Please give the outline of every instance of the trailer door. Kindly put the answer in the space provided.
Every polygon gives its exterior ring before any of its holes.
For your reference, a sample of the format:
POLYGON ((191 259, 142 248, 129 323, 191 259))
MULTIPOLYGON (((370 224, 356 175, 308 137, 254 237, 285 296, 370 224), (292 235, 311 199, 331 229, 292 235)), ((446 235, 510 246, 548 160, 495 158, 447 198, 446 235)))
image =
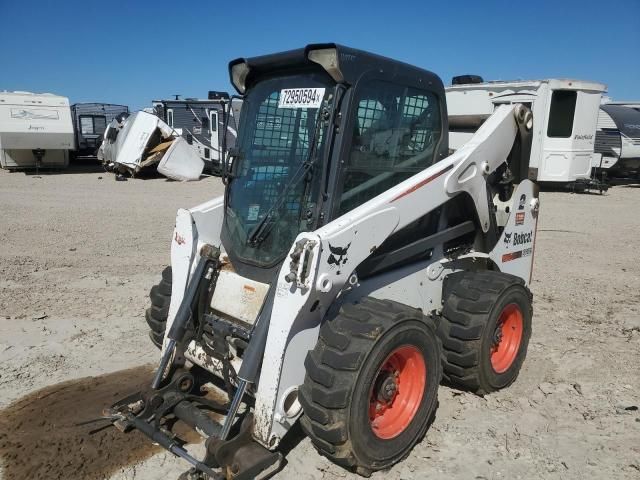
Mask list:
POLYGON ((542 172, 539 172, 538 180, 545 181, 565 182, 576 181, 571 175, 573 157, 572 146, 572 140, 577 97, 577 90, 551 90, 549 104, 547 108, 547 115, 544 140, 542 172))
POLYGON ((551 96, 544 143, 544 151, 543 170, 542 174, 538 179, 542 181, 571 182, 581 179, 586 179, 590 178, 598 109, 600 101, 600 93, 561 89, 552 91, 551 96))
POLYGON ((218 112, 215 110, 210 110, 209 126, 210 130, 210 143, 213 151, 212 154, 212 160, 216 161, 220 161, 221 158, 220 153, 218 127, 218 112))

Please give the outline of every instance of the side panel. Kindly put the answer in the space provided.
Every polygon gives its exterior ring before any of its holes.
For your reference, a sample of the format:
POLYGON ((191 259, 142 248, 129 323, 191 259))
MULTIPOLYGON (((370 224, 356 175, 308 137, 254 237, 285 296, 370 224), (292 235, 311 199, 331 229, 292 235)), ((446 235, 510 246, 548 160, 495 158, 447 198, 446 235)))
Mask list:
POLYGON ((210 201, 188 210, 180 209, 177 214, 175 226, 173 233, 171 246, 172 288, 171 302, 168 314, 166 331, 169 331, 185 292, 187 281, 196 267, 199 248, 206 243, 222 248, 220 238, 220 233, 222 225, 224 204, 223 197, 218 197, 210 201))
MULTIPOLYGON (((289 272, 289 262, 285 261, 278 275, 266 346, 256 395, 254 437, 266 446, 276 446, 297 418, 300 412, 286 413, 284 406, 284 395, 292 389, 297 389, 304 380, 305 370, 302 363, 309 349, 313 347, 317 341, 320 321, 326 310, 319 302, 317 288, 297 288, 294 283, 287 282, 285 277, 289 272), (318 300, 316 308, 311 307, 318 300)), ((308 233, 299 235, 290 253, 294 251, 296 242, 305 238, 315 243, 309 265, 309 272, 316 272, 320 259, 320 240, 317 235, 308 233)))
MULTIPOLYGON (((3 168, 9 169, 32 168, 36 168, 36 159, 31 149, 8 149, 3 151, 4 155, 0 164, 3 168)), ((67 167, 69 162, 69 154, 68 150, 45 150, 45 154, 42 158, 41 165, 42 168, 54 168, 67 167)))
POLYGON ((549 86, 545 82, 538 87, 538 89, 532 104, 533 123, 531 151, 529 167, 539 172, 542 167, 543 143, 547 125, 546 121, 547 117, 549 86))
POLYGON ((222 102, 180 101, 175 102, 169 101, 157 102, 163 106, 163 110, 172 111, 171 116, 175 130, 189 142, 191 146, 204 161, 218 163, 221 158, 220 146, 221 142, 220 133, 223 127, 222 102))
POLYGON ((525 280, 527 285, 531 281, 539 207, 538 186, 526 179, 518 187, 514 193, 510 210, 510 214, 504 229, 494 249, 490 252, 489 257, 501 271, 515 275, 525 280))

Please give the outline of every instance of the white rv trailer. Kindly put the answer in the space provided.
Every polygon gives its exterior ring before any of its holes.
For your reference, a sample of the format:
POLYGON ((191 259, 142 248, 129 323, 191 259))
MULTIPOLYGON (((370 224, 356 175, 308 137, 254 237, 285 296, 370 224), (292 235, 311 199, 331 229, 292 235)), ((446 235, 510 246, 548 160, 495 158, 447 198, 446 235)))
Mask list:
POLYGON ((39 167, 67 167, 69 160, 69 150, 74 149, 74 130, 68 98, 47 93, 13 92, 0 92, 0 167, 8 169, 17 169, 39 167))
POLYGON ((530 165, 530 178, 541 183, 573 184, 577 182, 589 182, 591 177, 597 117, 602 93, 606 91, 605 84, 571 79, 546 79, 542 80, 485 82, 453 85, 446 88, 450 133, 450 148, 457 149, 469 140, 485 119, 489 117, 498 106, 505 104, 523 103, 533 111, 533 130, 530 165))
POLYGON ((596 134, 595 151, 599 158, 595 158, 594 167, 601 171, 606 171, 612 177, 624 177, 637 176, 640 172, 640 104, 631 102, 611 102, 600 106, 596 134))

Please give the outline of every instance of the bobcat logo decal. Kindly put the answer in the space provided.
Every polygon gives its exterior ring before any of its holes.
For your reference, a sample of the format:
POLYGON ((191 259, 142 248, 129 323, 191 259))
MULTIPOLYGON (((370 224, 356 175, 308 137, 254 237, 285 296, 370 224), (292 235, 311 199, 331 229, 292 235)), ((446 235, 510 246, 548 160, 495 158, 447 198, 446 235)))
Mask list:
POLYGON ((351 242, 345 247, 335 247, 329 243, 329 248, 331 253, 328 258, 327 263, 330 265, 334 265, 338 267, 346 263, 347 261, 346 255, 349 248, 350 248, 351 242))

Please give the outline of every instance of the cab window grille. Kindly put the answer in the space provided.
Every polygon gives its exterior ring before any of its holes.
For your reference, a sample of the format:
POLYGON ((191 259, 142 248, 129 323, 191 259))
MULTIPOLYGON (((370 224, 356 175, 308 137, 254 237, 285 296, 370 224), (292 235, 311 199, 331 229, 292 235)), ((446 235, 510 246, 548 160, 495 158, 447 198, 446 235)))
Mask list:
POLYGON ((358 206, 434 163, 441 134, 440 105, 437 96, 433 93, 382 81, 373 81, 361 88, 357 99, 358 105, 349 158, 345 171, 339 214, 344 213, 358 206))
MULTIPOLYGON (((254 189, 248 191, 248 196, 255 198, 256 203, 272 204, 280 194, 280 190, 286 185, 288 178, 307 157, 310 137, 314 133, 309 131, 307 119, 309 114, 316 115, 317 110, 278 108, 279 91, 273 91, 259 107, 250 153, 252 159, 250 182, 254 189)), ((291 189, 285 202, 284 210, 298 216, 300 204, 300 190, 304 185, 300 184, 298 188, 291 189)), ((322 143, 322 132, 317 142, 322 143)), ((315 117, 310 123, 315 124, 315 117)))
POLYGON ((297 74, 260 80, 247 95, 243 103, 237 145, 238 157, 234 157, 233 178, 228 187, 225 229, 234 241, 236 255, 261 265, 269 265, 285 254, 298 233, 309 228, 315 222, 316 204, 314 199, 318 198, 321 185, 322 167, 319 163, 325 149, 327 122, 318 120, 321 116, 319 106, 290 105, 286 108, 279 108, 280 95, 283 91, 293 89, 323 88, 324 92, 320 105, 331 110, 332 84, 323 72, 310 74, 297 74), (305 165, 310 155, 312 143, 315 143, 315 164, 305 165))

